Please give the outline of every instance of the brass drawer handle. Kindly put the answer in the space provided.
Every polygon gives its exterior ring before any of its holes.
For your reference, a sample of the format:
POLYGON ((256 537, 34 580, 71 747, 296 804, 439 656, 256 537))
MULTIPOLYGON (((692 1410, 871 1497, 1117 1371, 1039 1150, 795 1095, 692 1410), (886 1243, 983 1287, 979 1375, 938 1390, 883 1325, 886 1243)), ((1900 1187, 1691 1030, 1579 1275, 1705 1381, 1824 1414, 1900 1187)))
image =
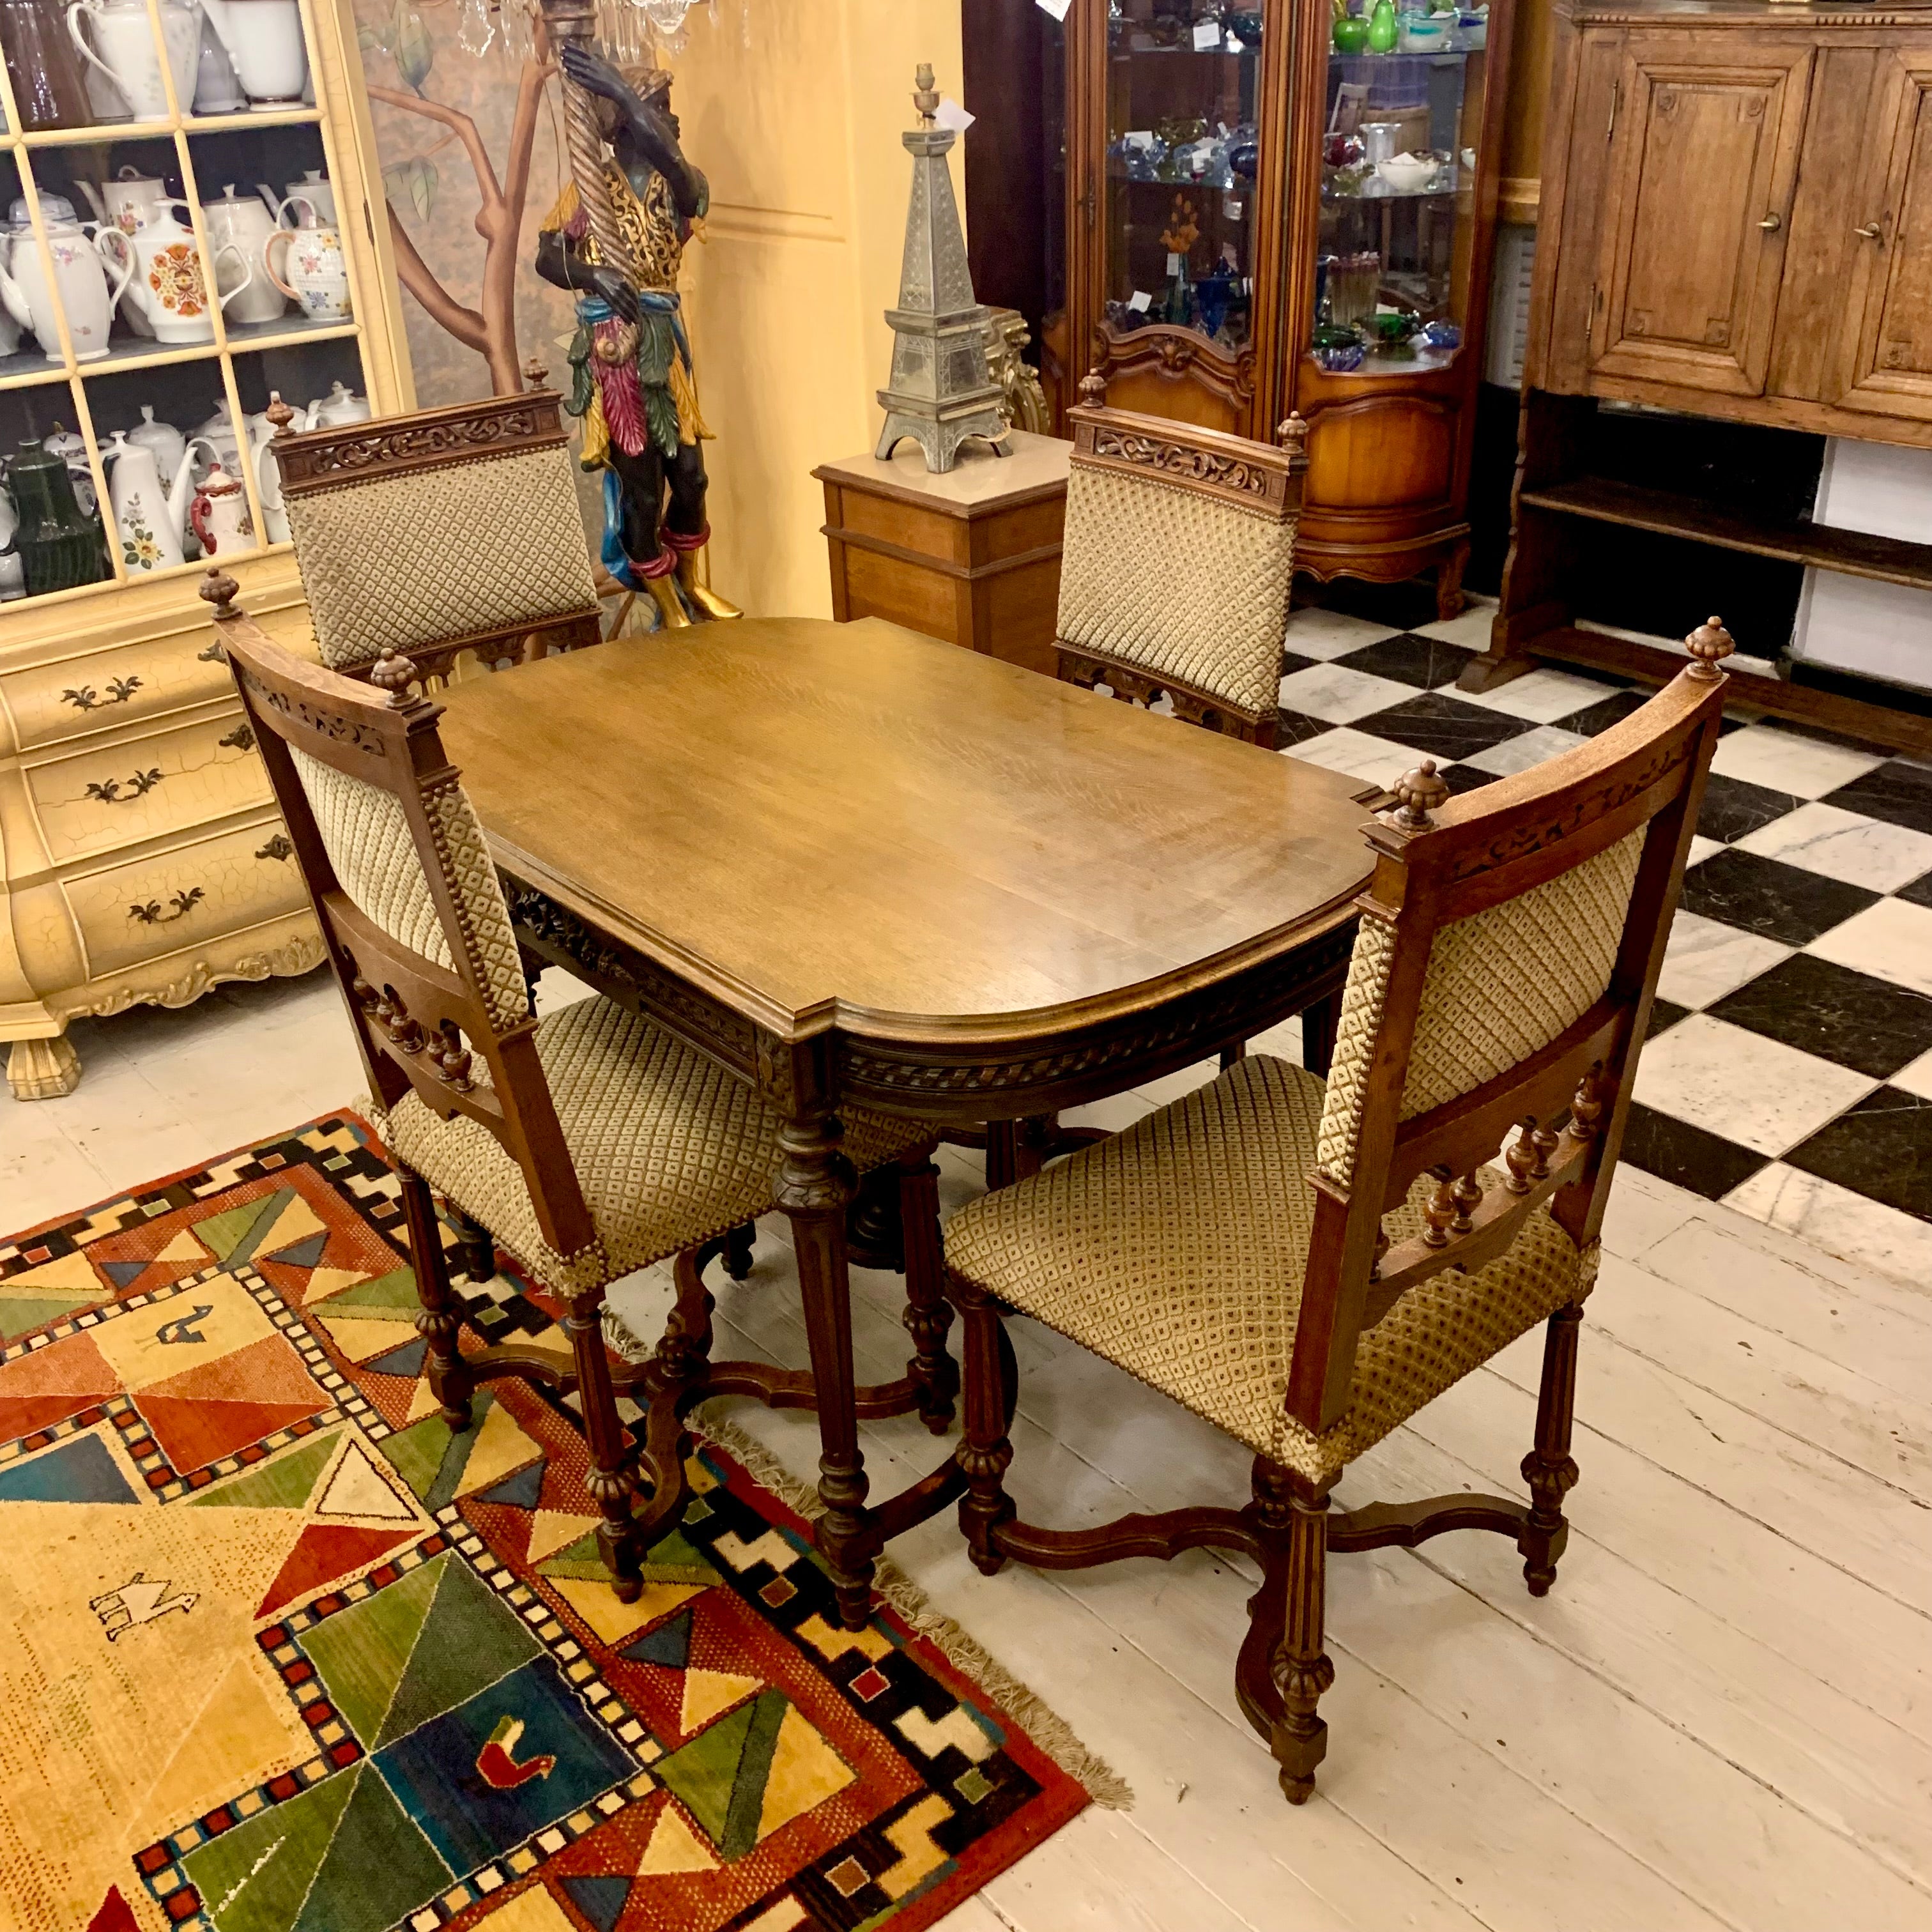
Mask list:
POLYGON ((1882 239, 1883 230, 1880 223, 1873 222, 1854 228, 1852 232, 1862 238, 1877 242, 1882 239))
POLYGON ((253 748, 255 740, 252 728, 244 722, 218 740, 218 746, 224 748, 234 748, 245 752, 253 748))
POLYGON ((108 682, 106 698, 100 698, 91 685, 63 689, 61 699, 84 711, 125 703, 142 687, 142 680, 138 676, 118 677, 108 682))
POLYGON ((1781 226, 1781 216, 1774 211, 1769 213, 1756 224, 1761 230, 1768 232, 1777 232, 1781 226))
POLYGON ((160 768, 139 769, 127 780, 112 779, 89 783, 86 788, 85 800, 107 803, 132 803, 160 783, 164 775, 160 768))
POLYGON ((160 902, 130 904, 128 917, 148 925, 172 923, 189 914, 205 895, 205 889, 199 886, 172 895, 167 903, 173 909, 164 914, 160 902))
POLYGON ((293 855, 295 849, 292 843, 284 833, 277 832, 261 848, 256 849, 254 856, 260 860, 286 861, 293 855))

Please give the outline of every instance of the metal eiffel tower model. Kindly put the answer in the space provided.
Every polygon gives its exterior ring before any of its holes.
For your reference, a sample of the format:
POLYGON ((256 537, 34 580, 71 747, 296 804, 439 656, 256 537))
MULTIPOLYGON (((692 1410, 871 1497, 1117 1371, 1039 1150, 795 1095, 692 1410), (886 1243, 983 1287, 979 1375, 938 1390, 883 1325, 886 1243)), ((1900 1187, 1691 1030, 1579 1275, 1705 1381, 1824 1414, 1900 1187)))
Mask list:
POLYGON ((976 302, 947 158, 957 137, 934 123, 939 100, 931 66, 922 64, 915 74, 920 126, 902 137, 914 162, 898 305, 886 316, 896 335, 890 386, 877 394, 887 413, 876 454, 883 460, 907 436, 920 443, 929 472, 950 471, 964 441, 986 440, 998 457, 1010 454, 999 389, 989 378, 985 334, 987 310, 976 302))

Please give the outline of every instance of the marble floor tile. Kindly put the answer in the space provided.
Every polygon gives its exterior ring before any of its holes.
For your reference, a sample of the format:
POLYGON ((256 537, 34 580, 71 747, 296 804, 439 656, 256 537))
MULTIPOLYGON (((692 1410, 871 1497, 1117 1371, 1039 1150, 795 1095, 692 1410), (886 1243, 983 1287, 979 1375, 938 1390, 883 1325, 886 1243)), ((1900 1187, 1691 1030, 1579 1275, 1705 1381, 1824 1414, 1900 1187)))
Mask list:
POLYGON ((1765 1164, 1767 1156, 1686 1121, 1634 1101, 1628 1112, 1622 1159, 1625 1166, 1709 1200, 1719 1198, 1765 1164))
POLYGON ((1722 1204, 1768 1226, 1806 1240, 1828 1253, 1873 1270, 1932 1299, 1932 1224, 1825 1178, 1780 1162, 1772 1162, 1726 1195, 1722 1204))
POLYGON ((1929 1050, 1889 1076, 1890 1084, 1906 1091, 1928 1098, 1932 1098, 1932 1050, 1929 1050))
POLYGON ((1932 833, 1932 770, 1912 760, 1894 760, 1874 766, 1831 793, 1826 802, 1858 813, 1925 833, 1932 833))
POLYGON ((1417 766, 1428 754, 1409 746, 1397 744, 1351 727, 1342 727, 1292 748, 1292 755, 1388 787, 1406 772, 1417 766))
POLYGON ((1880 1087, 1784 1155, 1786 1163, 1932 1223, 1932 1100, 1888 1085, 1880 1087))
POLYGON ((1388 623, 1358 618, 1342 613, 1311 608, 1292 610, 1288 623, 1287 648, 1303 658, 1328 662, 1390 634, 1390 627, 1388 623))
POLYGON ((1316 718, 1284 707, 1277 710, 1276 748, 1289 750, 1315 737, 1321 736, 1334 728, 1330 721, 1316 718))
POLYGON ((1708 1006, 1712 1017, 1875 1078, 1887 1079, 1909 1063, 1932 1050, 1932 997, 1801 951, 1708 1006))
POLYGON ((1646 1040, 1654 1038, 1687 1016, 1691 1009, 1679 1006, 1660 997, 1654 997, 1645 1036, 1646 1040))
POLYGON ((1412 686, 1332 663, 1318 664, 1282 679, 1280 686, 1280 702, 1282 708, 1337 724, 1346 724, 1397 705, 1414 695, 1412 686))
POLYGON ((1472 760, 1476 754, 1525 734, 1521 721, 1466 704, 1448 690, 1406 694, 1406 701, 1356 718, 1360 728, 1398 742, 1416 746, 1442 764, 1472 760))
POLYGON ((1912 904, 1932 908, 1932 872, 1929 873, 1899 890, 1897 896, 1912 904))
POLYGON ((1687 866, 1694 866, 1726 848, 1721 842, 1715 839, 1694 834, 1687 858, 1687 866))
POLYGON ((1793 812, 1803 801, 1790 792, 1774 790, 1713 772, 1709 777, 1698 820, 1699 832, 1707 838, 1729 844, 1793 812))
POLYGON ((1610 694, 1617 688, 1580 671, 1544 665, 1483 694, 1458 692, 1465 701, 1482 707, 1503 711, 1534 723, 1548 724, 1582 712, 1610 694))
POLYGON ((1729 734, 1720 742, 1712 769, 1719 775, 1806 797, 1818 798, 1864 776, 1884 762, 1880 758, 1832 742, 1820 741, 1772 724, 1759 723, 1729 734))
POLYGON ((1701 1009, 1790 956, 1794 948, 1682 909, 1675 916, 1658 988, 1658 996, 1683 1007, 1701 1009))
POLYGON ((1737 838, 1738 848, 1881 892, 1898 892, 1932 869, 1932 836, 1820 802, 1807 802, 1737 838))
POLYGON ((1420 689, 1434 689, 1453 684, 1474 653, 1469 650, 1418 632, 1401 632, 1351 652, 1336 662, 1351 669, 1397 681, 1420 689))
POLYGON ((1620 722, 1641 708, 1648 694, 1634 690, 1620 690, 1600 698, 1578 711, 1552 721, 1564 729, 1592 737, 1620 722))
POLYGON ((1588 742, 1582 736, 1551 726, 1540 726, 1469 754, 1466 764, 1486 773, 1499 776, 1512 775, 1588 742))
POLYGON ((1877 896, 1868 890, 1732 847, 1702 862, 1685 878, 1680 903, 1692 912, 1791 946, 1803 946, 1874 904, 1877 896))
POLYGON ((1633 1096, 1646 1106, 1762 1154, 1779 1156, 1870 1092, 1877 1083, 1873 1078, 1700 1013, 1693 1015, 1646 1046, 1639 1062, 1633 1096))
POLYGON ((1486 650, 1490 646, 1496 609, 1494 600, 1472 598, 1468 608, 1454 619, 1441 620, 1416 627, 1415 634, 1441 640, 1462 646, 1472 652, 1486 650))
POLYGON ((1458 796, 1493 782, 1497 775, 1472 764, 1460 763, 1438 768, 1438 773, 1449 785, 1452 796, 1458 796))
POLYGON ((1932 910, 1892 897, 1880 899, 1814 941, 1804 949, 1820 957, 1908 986, 1921 993, 1932 996, 1932 910))

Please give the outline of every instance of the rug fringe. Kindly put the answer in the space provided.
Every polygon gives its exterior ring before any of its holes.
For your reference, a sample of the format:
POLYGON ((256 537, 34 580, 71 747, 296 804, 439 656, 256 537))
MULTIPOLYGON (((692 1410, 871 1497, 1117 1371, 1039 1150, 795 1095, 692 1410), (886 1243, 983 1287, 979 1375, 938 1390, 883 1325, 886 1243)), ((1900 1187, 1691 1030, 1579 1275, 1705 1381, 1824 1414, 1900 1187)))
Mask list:
MULTIPOLYGON (((874 1587, 910 1628, 934 1644, 950 1664, 973 1680, 1061 1769, 1084 1786, 1094 1803, 1108 1809, 1129 1809, 1135 1800, 1128 1782, 1083 1743, 1074 1730, 1029 1685, 1006 1668, 952 1618, 934 1609, 921 1588, 887 1556, 877 1560, 874 1587)), ((715 1444, 740 1464, 751 1478, 802 1517, 814 1520, 824 1510, 815 1487, 796 1478, 775 1455, 733 1422, 695 1412, 688 1420, 694 1434, 715 1444)))

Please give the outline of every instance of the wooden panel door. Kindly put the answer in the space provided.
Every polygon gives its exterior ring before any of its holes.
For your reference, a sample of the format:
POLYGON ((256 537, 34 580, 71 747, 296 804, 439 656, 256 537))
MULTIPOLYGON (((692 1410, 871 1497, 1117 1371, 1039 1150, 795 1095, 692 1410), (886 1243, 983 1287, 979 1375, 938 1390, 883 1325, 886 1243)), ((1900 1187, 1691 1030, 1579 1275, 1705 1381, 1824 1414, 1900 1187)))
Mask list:
POLYGON ((1796 182, 1814 47, 1796 36, 1738 44, 1736 35, 1699 41, 1679 34, 1636 32, 1629 36, 1610 139, 1608 206, 1590 329, 1592 376, 1664 382, 1738 395, 1760 395, 1765 388, 1783 262, 1784 228, 1796 182))
POLYGON ((1922 421, 1932 420, 1932 44, 1892 50, 1873 118, 1872 166, 1866 186, 1844 206, 1843 216, 1853 250, 1839 364, 1839 406, 1922 421))

